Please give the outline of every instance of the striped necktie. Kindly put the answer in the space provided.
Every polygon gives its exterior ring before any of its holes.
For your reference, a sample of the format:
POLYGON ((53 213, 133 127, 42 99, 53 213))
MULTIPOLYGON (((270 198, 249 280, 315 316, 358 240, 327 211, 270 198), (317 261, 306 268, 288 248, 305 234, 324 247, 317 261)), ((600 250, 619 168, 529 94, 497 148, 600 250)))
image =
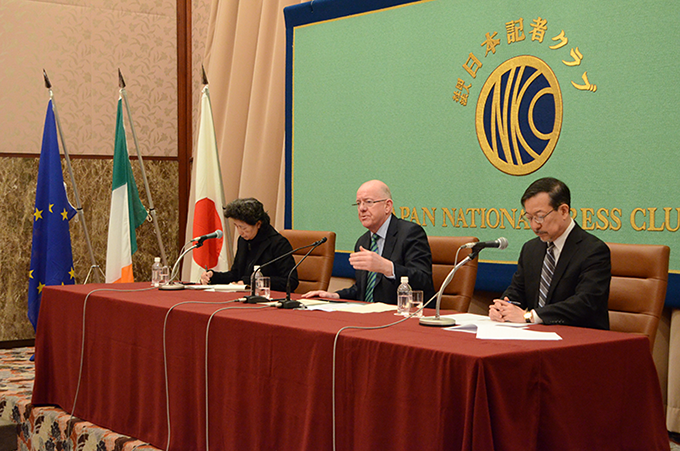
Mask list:
MULTIPOLYGON (((373 298, 373 294, 376 283, 377 273, 373 272, 368 272, 365 296, 364 300, 367 302, 374 302, 373 298)), ((372 235, 370 251, 377 253, 378 251, 378 241, 379 237, 376 233, 372 235)))
POLYGON ((554 243, 550 242, 547 248, 543 263, 540 283, 538 305, 542 308, 546 303, 547 295, 550 287, 555 267, 554 247, 554 243))

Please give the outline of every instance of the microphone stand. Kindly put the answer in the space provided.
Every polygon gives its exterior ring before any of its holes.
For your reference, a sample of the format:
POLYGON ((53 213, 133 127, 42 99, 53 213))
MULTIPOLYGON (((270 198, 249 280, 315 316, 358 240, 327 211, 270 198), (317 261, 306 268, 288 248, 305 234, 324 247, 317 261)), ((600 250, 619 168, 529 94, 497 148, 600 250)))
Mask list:
MULTIPOLYGON (((173 281, 177 275, 178 271, 178 264, 187 253, 197 248, 201 247, 206 239, 204 238, 198 240, 194 245, 183 251, 176 261, 172 268, 170 280, 168 284, 159 286, 159 290, 181 290, 185 289, 185 285, 181 283, 173 281)), ((189 241, 187 244, 191 243, 193 241, 189 241)))
POLYGON ((447 327, 455 325, 456 323, 455 319, 447 317, 440 317, 440 310, 441 298, 445 289, 452 280, 457 270, 462 266, 478 256, 479 250, 475 251, 472 252, 453 268, 444 281, 437 295, 436 308, 436 315, 433 317, 423 317, 419 319, 419 325, 439 327, 447 327))
POLYGON ((278 308, 290 309, 299 308, 304 305, 299 301, 290 299, 290 295, 291 291, 290 281, 292 274, 296 269, 307 257, 311 253, 323 242, 321 241, 319 242, 313 244, 315 244, 302 258, 292 269, 289 273, 287 280, 286 291, 286 297, 278 306, 278 308))
MULTIPOLYGON (((245 297, 245 303, 250 303, 252 304, 264 302, 271 302, 271 300, 263 296, 255 295, 255 283, 254 283, 257 272, 261 273, 262 268, 267 266, 298 251, 310 247, 314 247, 303 258, 300 262, 301 263, 314 249, 328 240, 325 237, 315 242, 290 251, 265 263, 252 273, 251 278, 251 295, 245 297)), ((299 263, 294 266, 293 271, 299 264, 299 263)), ((290 275, 289 273, 288 284, 290 280, 290 275)), ((289 295, 288 293, 287 299, 289 299, 289 295)), ((289 288, 287 288, 288 292, 289 294, 289 288)))

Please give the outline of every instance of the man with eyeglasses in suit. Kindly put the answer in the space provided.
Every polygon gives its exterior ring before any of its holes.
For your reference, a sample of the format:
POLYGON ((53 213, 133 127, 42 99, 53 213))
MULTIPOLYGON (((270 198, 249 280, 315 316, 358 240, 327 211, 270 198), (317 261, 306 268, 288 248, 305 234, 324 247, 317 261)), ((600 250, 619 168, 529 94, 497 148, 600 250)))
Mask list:
POLYGON ((426 233, 420 225, 400 219, 393 214, 393 203, 391 193, 386 184, 378 180, 371 180, 361 185, 357 192, 356 204, 359 220, 368 231, 358 239, 353 252, 348 259, 355 270, 355 285, 334 293, 325 291, 311 291, 302 296, 306 298, 317 297, 333 299, 339 298, 372 302, 397 303, 397 290, 401 276, 408 276, 409 284, 413 290, 422 290, 425 302, 435 294, 432 279, 432 257, 426 233))
POLYGON ((570 216, 570 192, 565 183, 553 178, 538 179, 528 187, 521 199, 525 212, 524 217, 537 237, 524 244, 518 262, 518 266, 511 283, 500 299, 496 299, 489 307, 489 315, 492 320, 502 322, 560 324, 609 330, 608 302, 611 273, 610 251, 607 245, 595 236, 583 230, 570 216))

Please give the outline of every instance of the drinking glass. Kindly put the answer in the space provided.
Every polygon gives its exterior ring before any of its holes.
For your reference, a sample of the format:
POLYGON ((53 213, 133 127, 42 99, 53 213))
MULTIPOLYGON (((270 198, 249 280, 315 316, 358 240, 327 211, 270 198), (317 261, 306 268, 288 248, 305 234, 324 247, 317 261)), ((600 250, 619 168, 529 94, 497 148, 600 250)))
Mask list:
POLYGON ((265 276, 257 278, 256 284, 257 282, 256 293, 257 295, 262 296, 268 299, 271 299, 270 294, 270 285, 271 281, 269 276, 265 276))
POLYGON ((170 281, 170 270, 169 266, 165 265, 167 266, 162 266, 161 270, 160 285, 167 285, 170 281))
POLYGON ((413 290, 412 294, 408 309, 408 313, 418 318, 422 317, 422 311, 421 307, 423 306, 423 291, 417 290, 413 290))

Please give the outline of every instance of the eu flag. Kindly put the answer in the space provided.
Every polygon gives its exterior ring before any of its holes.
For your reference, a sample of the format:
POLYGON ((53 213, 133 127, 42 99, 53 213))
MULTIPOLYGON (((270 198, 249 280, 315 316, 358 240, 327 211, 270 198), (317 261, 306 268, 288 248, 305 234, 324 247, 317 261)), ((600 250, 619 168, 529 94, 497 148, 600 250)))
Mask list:
POLYGON ((75 284, 75 277, 69 227, 69 220, 77 213, 68 201, 64 184, 53 105, 51 99, 47 109, 38 174, 34 212, 31 261, 29 275, 28 308, 28 317, 34 328, 37 327, 38 316, 43 288, 48 285, 75 284))

